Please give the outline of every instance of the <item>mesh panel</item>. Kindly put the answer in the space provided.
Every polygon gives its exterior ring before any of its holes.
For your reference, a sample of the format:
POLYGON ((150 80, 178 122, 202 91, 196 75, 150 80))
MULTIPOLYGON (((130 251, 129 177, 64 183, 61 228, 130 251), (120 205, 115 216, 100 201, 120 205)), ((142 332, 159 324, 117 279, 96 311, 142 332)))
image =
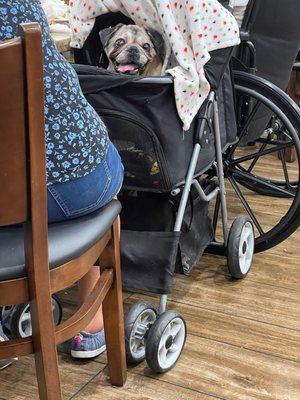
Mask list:
POLYGON ((125 168, 124 188, 131 188, 136 187, 150 189, 164 190, 168 188, 167 170, 163 153, 161 146, 154 133, 138 122, 129 120, 128 117, 120 116, 104 116, 105 121, 110 128, 110 138, 118 150, 125 168))

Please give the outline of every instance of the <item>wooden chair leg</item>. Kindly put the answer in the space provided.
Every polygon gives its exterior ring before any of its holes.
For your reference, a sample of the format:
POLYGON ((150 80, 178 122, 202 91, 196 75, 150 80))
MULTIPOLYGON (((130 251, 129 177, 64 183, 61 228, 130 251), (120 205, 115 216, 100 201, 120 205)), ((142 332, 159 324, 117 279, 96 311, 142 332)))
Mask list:
MULTIPOLYGON (((48 257, 48 243, 46 222, 46 218, 40 220, 36 218, 32 218, 32 224, 28 223, 25 226, 25 253, 28 277, 28 287, 31 301, 30 306, 32 329, 33 346, 35 358, 36 370, 39 392, 39 396, 41 400, 61 400, 62 396, 60 386, 54 324, 53 317, 49 270, 48 257), (45 229, 42 235, 38 228, 40 226, 45 229)), ((41 194, 46 196, 46 191, 41 194)))
POLYGON ((36 370, 40 399, 45 400, 61 400, 62 396, 60 387, 60 383, 58 367, 57 351, 56 347, 54 326, 52 310, 52 303, 50 290, 41 290, 37 285, 36 298, 31 302, 30 306, 33 334, 33 342, 35 357, 36 370))
POLYGON ((105 259, 110 259, 110 263, 114 271, 114 282, 103 303, 103 313, 107 352, 110 380, 112 385, 123 386, 126 380, 127 369, 126 366, 125 347, 124 336, 124 319, 123 310, 122 287, 121 278, 120 255, 120 221, 118 217, 112 228, 113 232, 112 237, 113 235, 112 244, 104 251, 110 253, 105 255, 105 259))

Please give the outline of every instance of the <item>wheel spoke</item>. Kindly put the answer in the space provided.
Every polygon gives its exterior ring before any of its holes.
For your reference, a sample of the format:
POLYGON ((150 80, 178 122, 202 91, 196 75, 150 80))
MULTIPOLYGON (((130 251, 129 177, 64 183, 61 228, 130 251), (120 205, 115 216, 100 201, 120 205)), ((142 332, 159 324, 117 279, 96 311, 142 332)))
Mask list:
POLYGON ((232 176, 228 176, 228 178, 235 192, 241 201, 245 209, 256 227, 260 234, 261 235, 265 234, 264 233, 264 230, 263 230, 261 225, 254 214, 244 196, 242 192, 238 186, 237 182, 235 180, 232 176))
POLYGON ((176 337, 181 328, 181 325, 179 324, 174 324, 171 329, 170 332, 170 333, 173 337, 174 338, 176 337))
POLYGON ((291 183, 290 185, 289 175, 286 163, 285 157, 285 153, 284 151, 280 151, 279 153, 279 157, 281 161, 282 165, 287 188, 291 189, 291 183))
POLYGON ((281 144, 283 145, 274 146, 268 149, 262 150, 264 151, 259 151, 252 154, 234 159, 231 159, 230 164, 233 165, 239 164, 243 162, 247 161, 267 155, 274 153, 276 153, 280 151, 293 146, 293 143, 291 142, 287 142, 289 143, 281 144))
POLYGON ((171 329, 170 325, 168 325, 165 330, 165 331, 162 336, 162 339, 161 339, 164 344, 168 338, 171 334, 171 329))
POLYGON ((178 351, 179 350, 179 346, 178 345, 174 343, 168 350, 170 353, 174 353, 178 351))
POLYGON ((131 346, 130 346, 133 352, 136 352, 138 347, 137 341, 138 339, 134 337, 132 337, 130 341, 131 341, 131 346))
MULTIPOLYGON (((253 160, 250 165, 248 169, 246 170, 249 172, 251 172, 259 159, 259 155, 257 155, 253 160)), ((266 143, 263 143, 259 150, 259 153, 265 149, 267 145, 266 143)))
POLYGON ((28 322, 30 319, 30 315, 27 311, 27 313, 23 313, 19 321, 20 321, 21 324, 23 324, 23 322, 28 322))
POLYGON ((249 180, 255 183, 257 183, 280 194, 289 195, 287 196, 295 197, 295 193, 293 191, 276 186, 275 184, 270 181, 267 181, 259 177, 243 171, 237 170, 236 169, 233 173, 234 177, 235 176, 241 177, 244 180, 249 180))
POLYGON ((166 363, 167 353, 168 353, 168 349, 166 349, 165 344, 164 342, 163 347, 162 345, 159 349, 159 355, 160 357, 162 362, 165 363, 166 363))
POLYGON ((214 237, 216 236, 216 232, 218 220, 220 208, 221 201, 220 200, 220 195, 218 192, 216 199, 215 207, 214 211, 213 220, 213 225, 214 237))

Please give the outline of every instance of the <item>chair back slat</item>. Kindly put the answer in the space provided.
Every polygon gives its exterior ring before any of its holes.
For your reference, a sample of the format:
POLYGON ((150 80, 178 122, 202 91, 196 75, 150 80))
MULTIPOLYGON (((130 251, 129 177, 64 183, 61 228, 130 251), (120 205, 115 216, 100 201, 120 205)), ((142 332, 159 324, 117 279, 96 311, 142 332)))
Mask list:
POLYGON ((25 89, 25 70, 22 40, 18 38, 6 42, 0 43, 0 93, 1 97, 0 108, 0 226, 9 225, 24 222, 28 217, 27 169, 26 144, 26 127, 27 123, 26 118, 25 89))

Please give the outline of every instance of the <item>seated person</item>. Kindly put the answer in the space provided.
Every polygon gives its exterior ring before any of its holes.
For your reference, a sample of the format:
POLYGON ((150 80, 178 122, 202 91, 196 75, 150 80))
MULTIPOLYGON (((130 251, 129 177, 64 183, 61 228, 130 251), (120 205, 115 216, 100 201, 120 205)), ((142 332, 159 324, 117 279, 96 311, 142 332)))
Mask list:
MULTIPOLYGON (((63 221, 90 213, 104 206, 117 195, 121 187, 123 178, 123 167, 118 152, 109 140, 106 127, 96 112, 86 100, 80 88, 76 72, 57 50, 55 44, 50 35, 46 18, 40 4, 39 0, 0 0, 0 41, 11 39, 19 35, 19 24, 30 22, 38 22, 42 30, 42 43, 44 54, 45 117, 45 133, 47 165, 48 211, 49 223, 63 221)), ((72 344, 71 353, 74 357, 83 358, 93 357, 101 353, 105 348, 102 313, 101 308, 84 332, 79 333, 74 339, 72 344)), ((79 283, 79 296, 82 302, 91 291, 100 276, 99 268, 95 267, 79 283)))

